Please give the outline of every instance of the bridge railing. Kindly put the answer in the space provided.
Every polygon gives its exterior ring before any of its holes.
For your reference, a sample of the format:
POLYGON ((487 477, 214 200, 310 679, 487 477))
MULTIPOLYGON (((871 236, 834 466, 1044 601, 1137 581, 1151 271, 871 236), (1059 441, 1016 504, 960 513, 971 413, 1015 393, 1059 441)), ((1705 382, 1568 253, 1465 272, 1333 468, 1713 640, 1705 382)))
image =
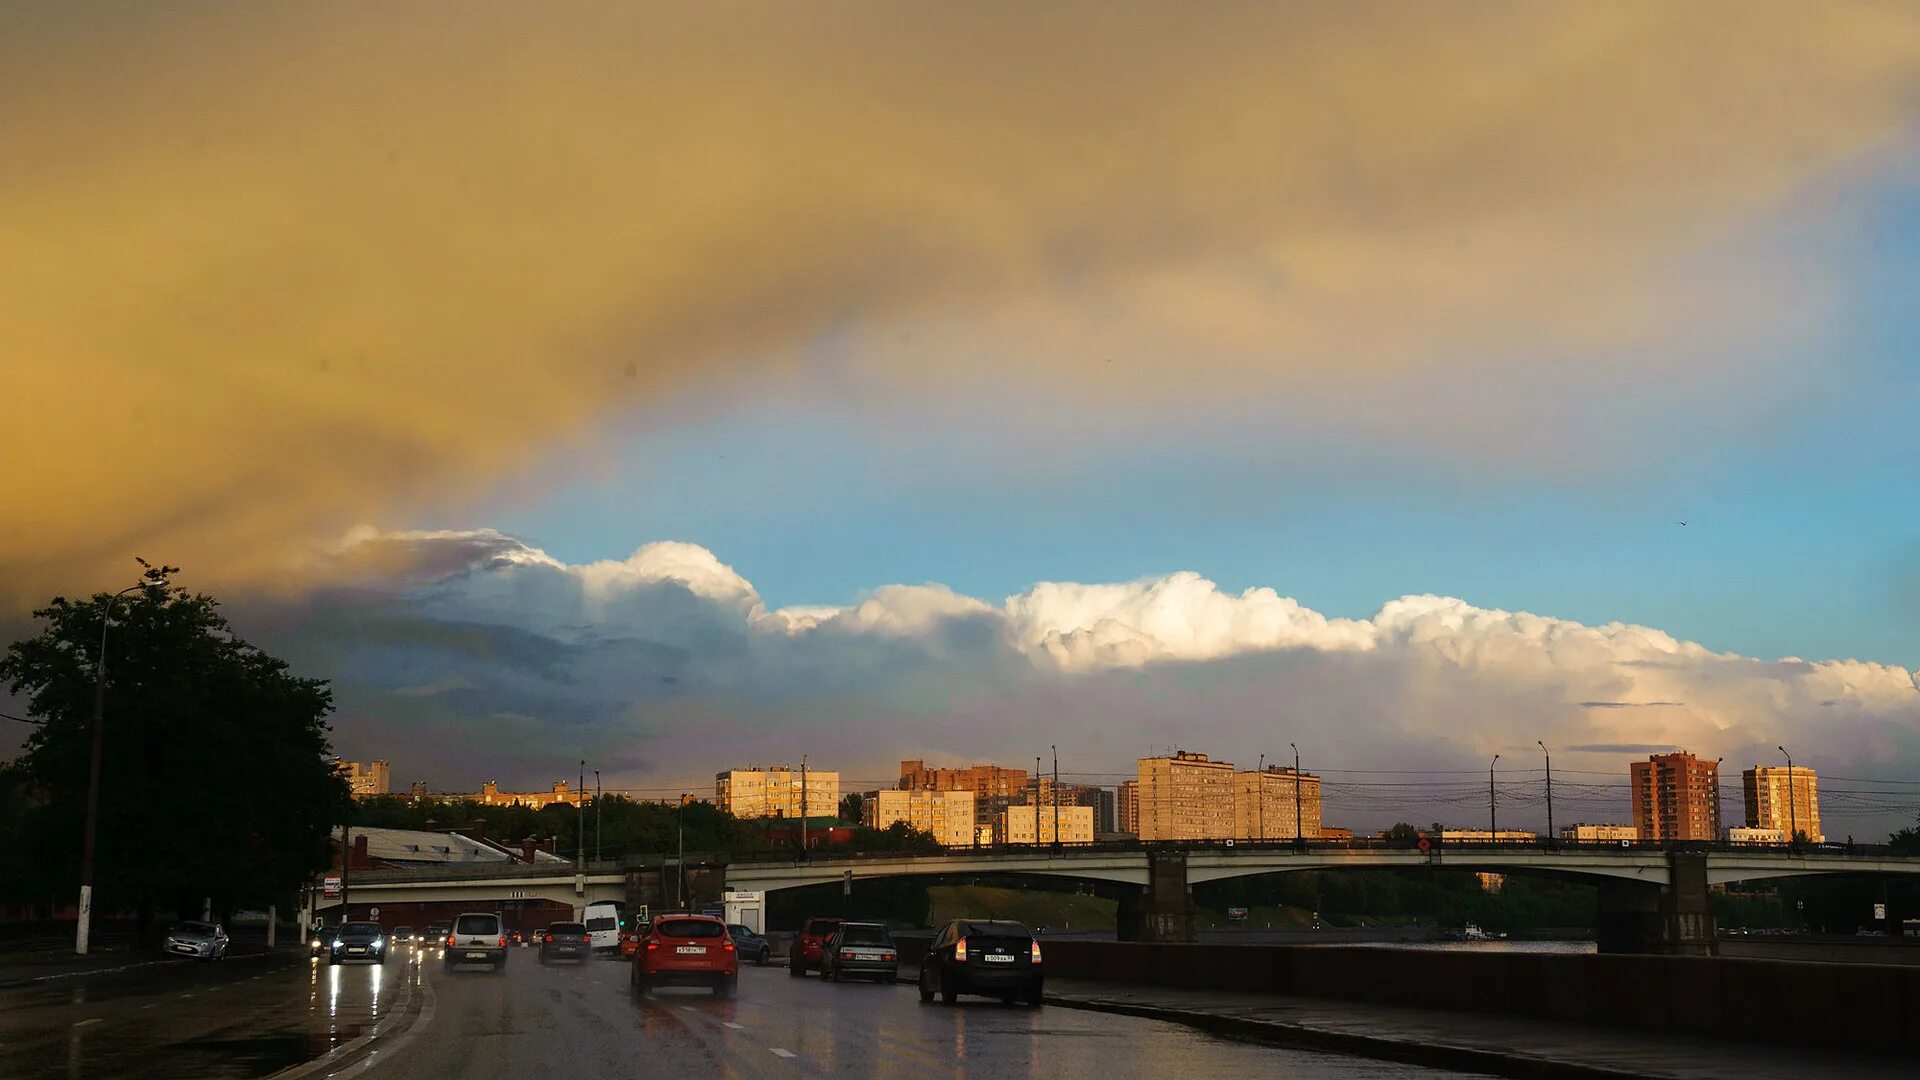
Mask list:
POLYGON ((763 849, 733 852, 727 858, 734 864, 801 863, 819 860, 839 862, 877 862, 919 857, 1014 858, 1067 854, 1135 854, 1158 850, 1195 852, 1332 854, 1337 852, 1424 851, 1442 853, 1512 853, 1516 852, 1599 853, 1627 852, 1660 854, 1668 851, 1878 857, 1899 854, 1885 844, 1731 842, 1727 841, 1669 841, 1571 840, 1542 837, 1506 839, 1460 839, 1356 837, 1336 839, 1276 840, 1217 839, 1148 841, 1120 840, 1073 844, 1001 844, 949 847, 929 852, 856 850, 835 846, 763 849))

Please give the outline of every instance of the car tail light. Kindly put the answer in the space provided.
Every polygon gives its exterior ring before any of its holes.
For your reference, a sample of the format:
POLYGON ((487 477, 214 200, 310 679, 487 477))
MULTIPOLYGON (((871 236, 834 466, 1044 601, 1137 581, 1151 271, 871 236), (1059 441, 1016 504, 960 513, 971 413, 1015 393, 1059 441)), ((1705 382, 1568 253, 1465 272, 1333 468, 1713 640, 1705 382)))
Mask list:
POLYGON ((843 959, 851 959, 855 958, 855 953, 850 950, 843 950, 839 953, 843 959))
POLYGON ((735 951, 735 945, 730 939, 723 944, 723 951, 735 951))
POLYGON ((650 941, 645 944, 648 951, 658 950, 659 946, 658 942, 650 941))
POLYGON ((1041 949, 1037 941, 1031 942, 1030 963, 1037 965, 1042 962, 1042 956, 1041 949))
POLYGON ((966 938, 962 937, 956 941, 954 955, 956 962, 965 962, 967 959, 967 947, 966 938))
POLYGON ((445 942, 447 948, 451 948, 455 946, 455 937, 450 933, 445 942))
POLYGON ((505 934, 499 937, 499 947, 504 948, 507 944, 507 940, 505 934))
POLYGON ((892 961, 896 959, 896 954, 892 952, 887 952, 882 955, 882 960, 892 961))
POLYGON ((552 934, 548 933, 550 934, 545 935, 545 943, 552 943, 554 939, 552 934))
POLYGON ((583 935, 579 938, 582 943, 590 943, 591 940, 590 935, 583 935))

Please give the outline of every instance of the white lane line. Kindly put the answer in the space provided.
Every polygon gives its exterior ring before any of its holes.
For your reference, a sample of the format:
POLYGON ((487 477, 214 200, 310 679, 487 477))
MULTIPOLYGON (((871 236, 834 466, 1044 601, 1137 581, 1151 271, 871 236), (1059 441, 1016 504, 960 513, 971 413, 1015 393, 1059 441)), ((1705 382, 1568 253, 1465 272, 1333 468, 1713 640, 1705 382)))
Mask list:
POLYGON ((691 1013, 700 1013, 702 1010, 692 1006, 682 1006, 683 1011, 691 1013))
POLYGON ((73 1023, 72 1027, 83 1027, 102 1022, 102 1018, 93 1018, 79 1021, 73 1023))
POLYGON ((194 993, 185 993, 180 996, 183 998, 192 998, 196 996, 194 993))
POLYGON ((726 1021, 722 1021, 724 1027, 735 1030, 746 1030, 745 1026, 737 1023, 726 1021))
POLYGON ((157 1003, 148 1003, 140 1006, 141 1010, 151 1009, 156 1007, 157 1003))
POLYGON ((798 1056, 793 1052, 783 1048, 771 1048, 771 1052, 777 1056, 790 1059, 798 1056))

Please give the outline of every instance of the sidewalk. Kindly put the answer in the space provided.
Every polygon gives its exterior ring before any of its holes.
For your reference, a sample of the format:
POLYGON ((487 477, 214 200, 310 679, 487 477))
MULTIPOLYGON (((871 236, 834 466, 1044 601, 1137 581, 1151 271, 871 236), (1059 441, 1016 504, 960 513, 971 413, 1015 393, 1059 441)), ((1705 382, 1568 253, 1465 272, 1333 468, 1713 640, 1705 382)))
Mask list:
POLYGON ((1051 978, 1046 983, 1048 1004, 1171 1021, 1236 1038, 1514 1077, 1653 1077, 1683 1080, 1736 1077, 1758 1080, 1858 1080, 1915 1075, 1912 1060, 1569 1024, 1489 1014, 1405 1008, 1332 1000, 1191 990, 1051 978))
MULTIPOLYGON (((0 953, 0 988, 18 987, 55 980, 118 972, 161 965, 190 962, 152 950, 135 952, 124 944, 93 951, 84 956, 75 955, 68 944, 58 949, 21 949, 0 953)), ((230 959, 241 959, 269 954, 264 944, 231 945, 226 956, 230 959)), ((283 943, 274 949, 276 953, 289 950, 283 943)))

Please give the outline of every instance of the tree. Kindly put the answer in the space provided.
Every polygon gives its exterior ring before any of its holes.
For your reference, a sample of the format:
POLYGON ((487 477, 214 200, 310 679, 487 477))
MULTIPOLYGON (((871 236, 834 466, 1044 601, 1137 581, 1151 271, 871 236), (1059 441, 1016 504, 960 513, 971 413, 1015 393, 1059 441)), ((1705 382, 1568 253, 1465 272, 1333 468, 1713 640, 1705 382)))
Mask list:
POLYGON ((844 795, 840 801, 838 815, 841 820, 858 825, 863 822, 864 800, 863 794, 852 792, 844 795))
MULTIPOLYGON (((198 911, 200 897, 212 897, 219 912, 290 899, 299 884, 327 865, 330 824, 345 819, 351 799, 346 785, 328 763, 332 695, 324 681, 293 676, 285 663, 237 637, 211 597, 156 585, 125 597, 114 607, 108 636, 96 869, 96 909, 106 912, 135 908, 144 941, 157 908, 198 911)), ((91 720, 103 624, 112 597, 102 593, 81 601, 57 597, 33 616, 43 624, 39 635, 13 643, 0 660, 0 676, 41 721, 13 767, 40 797, 23 814, 36 841, 42 886, 67 897, 77 891, 92 735, 91 720)))

